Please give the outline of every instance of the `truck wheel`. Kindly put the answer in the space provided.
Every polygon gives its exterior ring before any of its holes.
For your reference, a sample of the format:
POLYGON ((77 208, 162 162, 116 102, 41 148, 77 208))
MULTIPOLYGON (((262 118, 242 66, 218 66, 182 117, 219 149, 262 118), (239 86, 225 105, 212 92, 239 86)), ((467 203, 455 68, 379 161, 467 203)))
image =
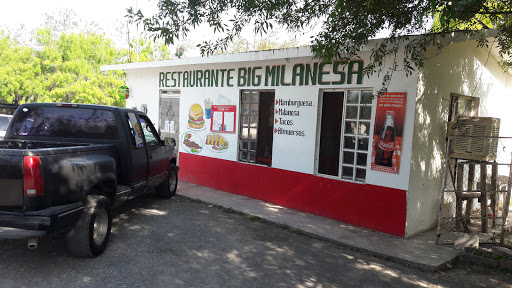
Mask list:
POLYGON ((66 240, 67 247, 71 254, 81 257, 88 257, 90 258, 98 256, 103 253, 106 248, 110 234, 112 222, 112 218, 109 201, 106 197, 98 195, 89 195, 86 200, 86 204, 80 218, 71 232, 67 235, 66 240))
POLYGON ((157 191, 162 197, 169 198, 173 197, 176 193, 177 186, 178 180, 178 170, 176 165, 172 164, 170 164, 166 181, 165 181, 157 187, 157 191))

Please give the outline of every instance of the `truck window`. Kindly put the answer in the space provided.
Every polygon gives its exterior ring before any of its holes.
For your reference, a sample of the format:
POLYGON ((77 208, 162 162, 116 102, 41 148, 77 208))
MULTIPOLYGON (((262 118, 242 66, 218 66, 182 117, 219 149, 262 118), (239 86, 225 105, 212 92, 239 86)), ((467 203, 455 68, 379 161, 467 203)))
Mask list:
POLYGON ((128 119, 128 123, 130 128, 132 141, 132 146, 137 148, 144 147, 143 134, 139 124, 136 117, 134 113, 128 113, 127 115, 128 119))
POLYGON ((146 144, 149 145, 158 145, 160 141, 159 137, 157 133, 149 119, 145 116, 140 115, 139 117, 143 130, 144 136, 146 140, 146 144))
POLYGON ((12 124, 12 135, 21 137, 28 136, 57 137, 99 139, 119 140, 118 128, 112 111, 97 109, 70 107, 24 107, 16 116, 12 124))

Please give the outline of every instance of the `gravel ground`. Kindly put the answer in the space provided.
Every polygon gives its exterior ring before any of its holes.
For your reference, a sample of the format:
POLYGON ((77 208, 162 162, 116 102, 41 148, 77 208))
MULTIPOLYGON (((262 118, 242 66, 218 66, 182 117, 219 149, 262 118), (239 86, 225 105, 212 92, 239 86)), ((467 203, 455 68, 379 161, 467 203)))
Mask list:
POLYGON ((237 214, 227 210, 177 196, 171 200, 147 197, 132 201, 115 211, 115 219, 108 249, 102 256, 94 259, 73 258, 66 251, 62 234, 50 236, 41 240, 36 250, 26 249, 26 241, 0 240, 0 287, 215 287, 485 287, 512 287, 512 275, 499 271, 481 268, 461 267, 445 272, 429 273, 371 257, 322 240, 291 232, 282 227, 262 222, 257 219, 237 214))

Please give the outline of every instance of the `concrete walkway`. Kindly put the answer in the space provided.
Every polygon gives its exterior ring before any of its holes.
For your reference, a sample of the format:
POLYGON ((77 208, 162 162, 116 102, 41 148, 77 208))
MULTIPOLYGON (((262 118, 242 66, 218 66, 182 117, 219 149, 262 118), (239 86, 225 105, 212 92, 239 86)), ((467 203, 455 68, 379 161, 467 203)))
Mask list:
POLYGON ((224 192, 185 182, 180 182, 177 191, 179 195, 228 208, 250 215, 257 216, 268 221, 280 224, 284 224, 292 228, 318 238, 324 239, 361 252, 371 255, 428 271, 435 271, 444 268, 447 264, 463 252, 449 247, 435 245, 435 235, 429 234, 420 235, 416 237, 405 239, 369 230, 311 214, 301 212, 247 197, 224 192))

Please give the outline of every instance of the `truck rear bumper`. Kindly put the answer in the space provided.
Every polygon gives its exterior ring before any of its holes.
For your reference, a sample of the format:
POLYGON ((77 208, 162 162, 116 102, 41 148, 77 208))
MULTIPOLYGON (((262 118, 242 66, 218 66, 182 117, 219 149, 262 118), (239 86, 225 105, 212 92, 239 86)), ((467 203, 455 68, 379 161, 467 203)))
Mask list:
POLYGON ((16 228, 4 227, 0 227, 0 238, 5 239, 24 239, 37 238, 41 237, 47 233, 47 231, 29 230, 16 228))
POLYGON ((52 207, 41 210, 22 213, 0 212, 0 239, 23 239, 40 237, 50 231, 58 230, 62 228, 74 225, 80 216, 83 209, 83 204, 79 202, 77 203, 52 207))

